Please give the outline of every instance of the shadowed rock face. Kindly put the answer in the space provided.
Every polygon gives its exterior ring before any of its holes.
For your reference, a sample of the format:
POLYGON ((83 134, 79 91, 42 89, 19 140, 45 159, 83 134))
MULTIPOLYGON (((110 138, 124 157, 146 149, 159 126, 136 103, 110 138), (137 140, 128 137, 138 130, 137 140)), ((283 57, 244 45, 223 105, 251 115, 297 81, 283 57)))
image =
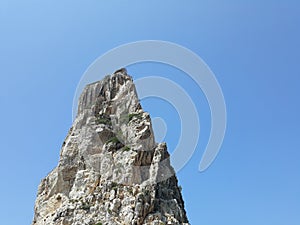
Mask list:
POLYGON ((155 144, 150 115, 143 111, 139 102, 132 79, 127 73, 125 69, 120 69, 110 76, 106 76, 103 80, 86 86, 79 100, 77 116, 62 146, 58 166, 44 178, 39 186, 35 209, 33 225, 91 225, 110 224, 114 225, 169 224, 188 224, 180 189, 173 169, 170 165, 169 156, 165 143, 155 144))

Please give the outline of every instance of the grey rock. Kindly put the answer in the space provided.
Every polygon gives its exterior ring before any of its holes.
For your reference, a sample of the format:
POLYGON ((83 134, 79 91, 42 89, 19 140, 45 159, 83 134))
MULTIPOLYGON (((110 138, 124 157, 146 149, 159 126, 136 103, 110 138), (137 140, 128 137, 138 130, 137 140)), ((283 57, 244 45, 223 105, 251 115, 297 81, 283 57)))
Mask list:
POLYGON ((93 225, 98 223, 107 224, 131 224, 135 225, 148 224, 188 224, 184 204, 174 171, 170 164, 169 156, 165 143, 155 144, 150 115, 144 112, 140 104, 132 78, 128 75, 125 69, 120 69, 110 76, 106 76, 103 80, 87 85, 80 97, 78 105, 78 114, 61 148, 59 161, 57 167, 44 178, 39 185, 34 210, 34 219, 32 225, 72 225, 81 224, 93 225))

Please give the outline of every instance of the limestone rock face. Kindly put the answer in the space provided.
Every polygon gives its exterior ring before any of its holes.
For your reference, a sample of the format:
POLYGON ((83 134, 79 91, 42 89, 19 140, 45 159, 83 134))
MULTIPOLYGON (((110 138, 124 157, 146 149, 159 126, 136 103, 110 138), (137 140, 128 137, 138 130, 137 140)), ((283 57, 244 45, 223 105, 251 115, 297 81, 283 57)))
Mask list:
POLYGON ((188 224, 184 204, 174 171, 170 164, 166 143, 155 143, 150 116, 141 108, 132 79, 127 73, 125 69, 120 69, 110 76, 106 76, 103 80, 86 86, 79 100, 77 116, 62 146, 58 166, 43 179, 39 186, 34 211, 34 219, 32 225, 108 225, 175 224, 188 224))

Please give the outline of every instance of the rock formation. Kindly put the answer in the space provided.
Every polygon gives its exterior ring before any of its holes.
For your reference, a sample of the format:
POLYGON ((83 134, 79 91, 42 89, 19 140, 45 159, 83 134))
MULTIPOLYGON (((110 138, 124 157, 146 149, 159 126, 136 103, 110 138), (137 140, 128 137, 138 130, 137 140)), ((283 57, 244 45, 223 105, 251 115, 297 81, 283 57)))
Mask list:
POLYGON ((127 73, 125 69, 117 70, 112 76, 107 76, 101 81, 90 84, 86 86, 79 100, 77 116, 62 146, 58 166, 43 179, 39 186, 34 211, 34 219, 32 225, 134 225, 148 224, 152 225, 171 224, 188 224, 180 189, 173 169, 170 165, 169 156, 165 143, 156 144, 155 142, 149 114, 143 111, 138 99, 132 79, 127 73))

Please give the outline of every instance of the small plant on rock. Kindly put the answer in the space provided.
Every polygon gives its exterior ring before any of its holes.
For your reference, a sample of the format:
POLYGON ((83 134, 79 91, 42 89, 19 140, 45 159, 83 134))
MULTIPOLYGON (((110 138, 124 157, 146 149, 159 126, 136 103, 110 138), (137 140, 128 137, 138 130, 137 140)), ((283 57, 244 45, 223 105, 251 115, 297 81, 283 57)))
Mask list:
POLYGON ((81 209, 88 211, 90 209, 90 205, 86 204, 88 203, 83 203, 83 206, 82 204, 81 209))
POLYGON ((115 136, 111 138, 105 143, 112 143, 116 144, 120 142, 119 139, 115 136))
POLYGON ((116 182, 112 182, 112 188, 114 188, 118 186, 118 183, 116 182))
POLYGON ((131 148, 128 146, 124 146, 122 150, 125 151, 129 151, 131 148))
POLYGON ((140 113, 131 113, 133 114, 128 114, 128 121, 130 121, 135 117, 139 119, 142 119, 142 114, 140 113))
POLYGON ((112 125, 112 124, 111 120, 109 116, 101 115, 99 116, 97 116, 96 119, 96 123, 99 124, 112 125))

